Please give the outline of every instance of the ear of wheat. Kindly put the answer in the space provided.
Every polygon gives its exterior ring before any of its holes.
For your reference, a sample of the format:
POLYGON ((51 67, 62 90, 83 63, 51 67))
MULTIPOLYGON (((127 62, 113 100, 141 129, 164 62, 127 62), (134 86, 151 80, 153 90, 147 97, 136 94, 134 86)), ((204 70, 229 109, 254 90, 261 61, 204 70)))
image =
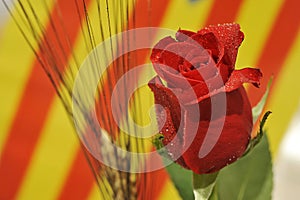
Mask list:
MULTIPOLYGON (((148 49, 141 52, 129 52, 115 59, 104 72, 103 79, 97 76, 102 68, 101 63, 107 63, 106 58, 114 56, 116 52, 122 51, 134 44, 134 35, 129 35, 132 42, 128 42, 129 38, 110 39, 113 35, 139 27, 155 25, 156 21, 152 17, 152 1, 120 0, 70 0, 54 2, 50 0, 39 1, 35 0, 16 0, 12 9, 6 0, 2 0, 26 41, 34 53, 51 82, 61 100, 70 118, 71 123, 76 122, 78 137, 83 142, 82 147, 99 187, 100 192, 103 199, 152 199, 153 193, 149 189, 155 185, 154 180, 150 178, 149 173, 132 173, 112 168, 101 163, 90 153, 91 149, 97 152, 100 157, 120 168, 132 169, 136 167, 131 160, 121 156, 118 151, 104 148, 102 144, 103 140, 99 135, 98 124, 108 133, 109 140, 122 149, 131 152, 148 152, 152 149, 150 139, 139 139, 135 137, 136 131, 131 127, 127 129, 132 133, 130 136, 121 131, 114 120, 111 109, 111 97, 114 87, 121 76, 140 63, 144 62, 149 54, 148 49), (82 89, 77 97, 73 98, 73 89, 75 80, 81 65, 86 57, 97 45, 106 40, 110 41, 104 46, 106 55, 93 57, 91 64, 98 66, 83 75, 82 89), (86 105, 89 100, 86 96, 85 90, 94 80, 99 80, 95 96, 95 104, 97 116, 97 122, 90 117, 90 111, 86 105), (75 119, 71 103, 75 103, 79 110, 75 119), (43 10, 36 10, 37 4, 42 4, 43 10), (43 18, 48 18, 49 24, 42 24, 43 18)), ((143 111, 152 100, 143 96, 145 88, 135 93, 132 97, 126 96, 125 99, 131 99, 129 106, 131 111, 125 112, 142 125, 146 120, 143 111)), ((130 84, 137 84, 143 76, 135 72, 131 77, 123 80, 120 92, 130 84)), ((148 160, 139 160, 139 167, 147 168, 148 160)))

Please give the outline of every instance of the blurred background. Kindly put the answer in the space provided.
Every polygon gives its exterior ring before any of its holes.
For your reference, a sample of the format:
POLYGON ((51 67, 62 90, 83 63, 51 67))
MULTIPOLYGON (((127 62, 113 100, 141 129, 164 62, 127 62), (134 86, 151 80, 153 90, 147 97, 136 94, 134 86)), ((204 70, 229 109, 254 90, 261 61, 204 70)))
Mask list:
MULTIPOLYGON (((48 78, 38 63, 34 55, 1 2, 0 4, 0 94, 0 199, 88 199, 92 200, 100 198, 97 187, 66 113, 48 78)), ((135 3, 151 5, 151 15, 152 25, 175 30, 181 28, 195 31, 206 25, 230 22, 238 22, 245 35, 245 39, 239 51, 236 67, 241 68, 246 66, 259 67, 264 75, 261 90, 247 85, 247 89, 252 105, 256 105, 265 90, 270 77, 275 76, 265 110, 271 110, 273 113, 267 122, 266 127, 274 162, 274 175, 275 183, 273 195, 273 199, 278 200, 284 199, 295 200, 299 198, 300 178, 300 104, 300 85, 298 81, 300 73, 300 13, 298 9, 300 5, 299 0, 162 0, 154 0, 150 1, 138 0, 135 3)), ((155 189, 155 199, 180 199, 168 176, 161 176, 160 187, 155 189)), ((67 2, 72 0, 48 1, 52 6, 61 1, 67 2)), ((47 16, 43 16, 41 23, 47 23, 47 16)))

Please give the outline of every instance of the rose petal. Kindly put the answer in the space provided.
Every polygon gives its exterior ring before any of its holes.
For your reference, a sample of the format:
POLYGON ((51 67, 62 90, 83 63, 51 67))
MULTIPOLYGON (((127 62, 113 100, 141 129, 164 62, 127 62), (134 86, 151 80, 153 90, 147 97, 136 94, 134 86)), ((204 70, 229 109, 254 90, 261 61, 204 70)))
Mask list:
MULTIPOLYGON (((252 128, 252 120, 251 107, 245 91, 243 87, 240 87, 239 89, 229 93, 226 93, 227 99, 227 110, 224 124, 222 123, 224 118, 212 119, 207 118, 207 113, 210 113, 211 109, 210 98, 200 103, 200 116, 201 116, 196 137, 183 155, 186 166, 187 166, 196 173, 200 174, 207 173, 211 173, 217 171, 236 160, 241 156, 242 156, 247 147, 249 141, 252 128), (199 158, 199 152, 202 147, 204 139, 207 134, 209 134, 206 145, 212 145, 213 147, 211 151, 203 158, 199 158), (210 126, 209 133, 206 132, 210 126), (221 132, 219 132, 221 126, 221 132)), ((193 120, 189 118, 187 126, 195 126, 193 120)), ((189 132, 185 132, 184 135, 185 140, 190 137, 189 132)), ((212 98, 219 98, 217 95, 212 98)))
POLYGON ((231 75, 229 79, 225 84, 225 85, 219 80, 221 80, 220 75, 217 74, 216 76, 204 82, 199 82, 199 84, 193 86, 192 88, 186 89, 180 95, 180 99, 183 104, 190 105, 202 101, 219 93, 224 91, 229 92, 233 91, 237 89, 243 85, 243 83, 251 83, 256 86, 258 87, 260 83, 260 79, 262 78, 262 74, 260 70, 255 68, 243 68, 245 69, 238 70, 234 70, 231 75), (194 91, 197 95, 197 99, 194 99, 192 95, 189 94, 194 91))
POLYGON ((224 83, 226 83, 228 80, 233 70, 231 69, 233 69, 232 66, 229 66, 221 62, 217 64, 219 65, 218 66, 219 72, 222 78, 224 83))
POLYGON ((212 52, 212 56, 216 63, 220 62, 219 61, 219 58, 222 58, 224 54, 224 46, 214 34, 215 33, 207 33, 203 34, 201 33, 197 33, 190 38, 198 42, 202 47, 202 48, 210 50, 212 52))
MULTIPOLYGON (((207 65, 201 66, 196 69, 186 72, 179 73, 180 69, 175 69, 173 68, 178 66, 174 64, 179 60, 176 59, 182 59, 181 57, 173 58, 172 55, 168 55, 169 51, 164 51, 164 52, 160 54, 165 56, 163 57, 167 57, 170 56, 169 59, 168 63, 163 63, 165 62, 161 60, 159 61, 163 64, 153 63, 154 68, 158 75, 168 83, 168 86, 173 87, 177 87, 183 89, 188 88, 209 79, 213 78, 218 72, 216 65, 212 59, 209 59, 209 61, 207 65), (168 65, 174 65, 174 67, 168 67, 168 65)), ((171 44, 169 50, 172 51, 178 51, 178 46, 171 44)), ((179 52, 180 55, 187 57, 192 57, 190 53, 189 52, 186 56, 184 52, 179 52)), ((187 60, 184 60, 183 65, 188 65, 184 67, 190 67, 191 63, 187 62, 187 60)), ((186 48, 190 47, 192 48, 194 46, 189 46, 189 44, 183 44, 186 48)), ((208 54, 206 50, 201 51, 204 52, 208 54)), ((198 50, 194 50, 198 52, 200 51, 198 50)), ((179 64, 179 68, 181 67, 179 64)))
POLYGON ((166 67, 170 67, 178 71, 179 73, 179 66, 182 62, 183 64, 184 57, 188 54, 190 50, 195 48, 195 46, 188 43, 182 42, 180 43, 172 43, 166 46, 164 50, 160 53, 159 58, 159 62, 162 64, 166 65, 166 67))
MULTIPOLYGON (((188 69, 191 70, 194 68, 199 68, 202 63, 203 65, 209 62, 211 58, 211 52, 208 50, 197 48, 193 48, 195 49, 191 49, 188 54, 184 57, 184 59, 183 63, 184 69, 188 69)), ((184 71, 182 72, 186 72, 188 71, 184 71)))
POLYGON ((232 91, 238 88, 244 83, 252 83, 254 86, 259 87, 260 83, 260 79, 262 78, 262 74, 260 70, 255 68, 244 68, 240 70, 234 70, 231 75, 228 81, 226 82, 225 87, 226 91, 232 91))
MULTIPOLYGON (((193 59, 194 58, 200 57, 203 58, 203 62, 205 62, 210 56, 210 54, 206 52, 206 50, 205 49, 197 48, 192 48, 194 49, 190 49, 190 50, 186 56, 184 57, 186 62, 191 62, 193 59)), ((194 64, 193 62, 192 64, 194 64)))
MULTIPOLYGON (((185 105, 190 105, 198 103, 203 100, 208 98, 223 91, 225 91, 224 86, 223 80, 219 74, 216 74, 216 75, 204 81, 201 81, 191 87, 185 89, 180 92, 176 93, 176 94, 179 98, 181 103, 185 105)), ((173 90, 176 91, 178 90, 173 90)))
POLYGON ((238 49, 244 38, 244 34, 240 31, 240 26, 237 24, 232 23, 228 23, 226 24, 212 25, 198 31, 199 34, 204 34, 212 32, 224 46, 225 49, 223 61, 224 63, 234 67, 236 59, 238 49))
POLYGON ((182 74, 178 73, 175 69, 171 69, 161 64, 153 64, 155 70, 159 76, 159 77, 163 79, 168 83, 168 87, 174 88, 176 88, 174 87, 183 89, 191 87, 191 84, 194 85, 202 81, 200 80, 196 80, 184 77, 182 74))
POLYGON ((164 135, 163 143, 167 149, 168 152, 172 152, 168 154, 172 159, 177 161, 180 165, 185 166, 185 164, 181 157, 181 150, 183 146, 182 135, 182 128, 179 130, 181 122, 181 108, 179 103, 176 97, 172 91, 168 88, 164 87, 159 77, 155 77, 148 84, 154 94, 156 104, 160 104, 163 108, 165 112, 162 110, 156 110, 157 116, 157 122, 160 123, 165 121, 165 124, 159 124, 158 126, 163 128, 159 132, 164 135), (163 119, 166 118, 166 120, 163 119))
POLYGON ((162 39, 156 44, 152 50, 152 52, 150 58, 152 62, 158 62, 159 56, 160 58, 160 53, 164 50, 166 46, 172 43, 176 42, 176 40, 169 36, 170 37, 166 37, 162 39))
POLYGON ((224 63, 224 57, 226 57, 225 52, 225 48, 224 44, 220 41, 219 36, 215 36, 215 32, 209 32, 204 34, 202 33, 195 34, 192 38, 199 42, 203 47, 210 50, 211 51, 211 55, 213 58, 217 66, 222 77, 224 82, 228 82, 227 81, 231 73, 234 68, 234 65, 224 63))
POLYGON ((177 130, 179 126, 181 117, 180 110, 180 106, 178 100, 174 94, 170 89, 165 87, 158 76, 155 76, 148 84, 154 94, 155 99, 155 103, 162 105, 165 108, 167 108, 172 111, 172 120, 175 125, 175 129, 177 130))
POLYGON ((154 64, 154 68, 158 75, 166 81, 167 81, 170 86, 175 87, 185 88, 190 86, 190 84, 195 84, 201 81, 202 80, 193 79, 195 78, 191 77, 186 78, 182 75, 179 72, 180 63, 184 63, 184 59, 187 55, 192 49, 197 48, 193 45, 185 42, 180 42, 182 43, 172 43, 165 47, 165 50, 161 52, 159 56, 160 56, 158 60, 152 60, 153 64, 154 64))
POLYGON ((193 35, 197 33, 191 31, 185 30, 183 30, 179 29, 176 34, 175 36, 177 41, 181 42, 185 41, 191 37, 193 35))
MULTIPOLYGON (((181 73, 183 76, 194 80, 198 80, 202 81, 210 79, 210 78, 215 76, 218 72, 218 67, 217 69, 216 65, 212 59, 209 59, 209 60, 206 65, 204 64, 202 64, 197 68, 188 72, 181 73)), ((192 86, 200 82, 198 81, 192 81, 194 82, 190 82, 192 86)), ((184 62, 184 65, 188 65, 191 63, 184 62)), ((197 59, 196 57, 195 59, 197 59)), ((193 60, 192 61, 193 63, 193 60)))

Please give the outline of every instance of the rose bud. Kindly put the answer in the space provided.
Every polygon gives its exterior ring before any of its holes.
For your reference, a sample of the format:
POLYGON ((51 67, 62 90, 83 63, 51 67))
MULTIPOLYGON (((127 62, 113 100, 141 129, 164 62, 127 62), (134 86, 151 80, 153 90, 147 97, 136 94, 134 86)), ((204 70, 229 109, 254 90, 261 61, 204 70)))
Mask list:
POLYGON ((241 32, 238 24, 225 24, 221 25, 212 25, 198 31, 197 33, 185 30, 179 30, 174 38, 166 37, 159 41, 154 47, 150 58, 158 75, 149 82, 149 86, 154 94, 155 102, 163 107, 164 111, 156 110, 158 124, 164 137, 162 141, 171 159, 186 168, 198 174, 211 173, 218 171, 227 165, 235 161, 242 156, 248 145, 253 127, 251 106, 243 85, 244 82, 252 83, 255 87, 259 86, 262 75, 259 69, 247 68, 235 71, 235 65, 238 49, 244 38, 244 34, 241 32), (162 83, 162 79, 166 82, 166 86, 162 83))

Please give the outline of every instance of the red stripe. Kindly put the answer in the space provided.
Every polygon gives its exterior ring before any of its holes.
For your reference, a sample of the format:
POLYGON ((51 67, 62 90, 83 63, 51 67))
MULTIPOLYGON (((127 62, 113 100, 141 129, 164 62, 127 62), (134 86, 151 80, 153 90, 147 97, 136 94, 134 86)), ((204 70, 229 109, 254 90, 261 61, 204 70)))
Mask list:
MULTIPOLYGON (((166 191, 163 190, 166 183, 170 178, 168 173, 167 172, 165 168, 159 170, 141 174, 141 175, 138 180, 137 187, 138 192, 139 190, 139 194, 138 199, 141 200, 151 200, 160 199, 161 193, 166 191)), ((151 166, 151 161, 148 161, 148 166, 151 166)), ((159 163, 163 166, 162 160, 158 161, 162 163, 159 163)), ((157 162, 157 160, 154 161, 157 162)))
POLYGON ((38 139, 46 117, 47 109, 51 104, 54 93, 53 89, 50 84, 41 68, 36 64, 35 64, 22 98, 17 112, 8 136, 8 138, 3 150, 0 166, 0 199, 13 199, 21 183, 31 158, 35 146, 38 139))
POLYGON ((300 13, 298 8, 300 7, 300 2, 297 0, 288 0, 284 2, 278 15, 267 40, 262 51, 262 53, 258 61, 256 66, 261 68, 264 77, 262 81, 262 85, 261 89, 257 89, 253 87, 249 87, 248 94, 249 94, 252 105, 256 105, 259 100, 265 91, 266 86, 268 81, 272 75, 276 75, 273 84, 273 86, 276 82, 276 77, 278 77, 283 66, 285 60, 297 36, 298 31, 300 26, 300 13))
MULTIPOLYGON (((32 65, 33 67, 31 73, 27 82, 19 105, 6 142, 1 156, 0 171, 0 199, 13 199, 15 196, 21 184, 27 169, 39 138, 46 119, 46 117, 54 98, 55 92, 44 72, 36 59, 32 65)), ((65 25, 71 44, 73 44, 79 29, 79 22, 77 14, 75 12, 75 7, 69 1, 63 0, 58 0, 54 9, 58 7, 61 11, 63 19, 68 22, 65 25)), ((61 51, 58 50, 57 42, 55 42, 55 34, 48 23, 43 41, 47 41, 52 44, 52 48, 56 53, 59 58, 63 58, 61 51)), ((51 15, 55 24, 59 24, 60 19, 58 13, 53 11, 51 15)), ((66 41, 64 41, 62 45, 67 56, 70 54, 70 50, 66 41)), ((65 33, 62 29, 58 29, 57 32, 59 38, 64 38, 65 33)), ((61 70, 66 64, 67 60, 61 60, 61 70)), ((42 55, 41 50, 37 54, 42 55)))
POLYGON ((206 26, 209 25, 219 24, 226 23, 230 23, 235 22, 238 11, 243 0, 214 0, 214 2, 209 15, 206 21, 206 26))
POLYGON ((82 150, 78 151, 78 152, 74 162, 73 163, 73 167, 69 173, 65 183, 65 185, 62 189, 60 195, 58 199, 63 200, 69 199, 72 200, 80 200, 87 199, 94 185, 94 181, 95 181, 90 168, 82 151, 82 150))
POLYGON ((133 20, 130 20, 129 24, 130 30, 131 28, 152 27, 158 27, 160 24, 165 14, 166 14, 167 8, 170 2, 170 0, 163 0, 159 1, 155 0, 151 1, 138 0, 136 5, 135 8, 135 22, 133 25, 133 20))

